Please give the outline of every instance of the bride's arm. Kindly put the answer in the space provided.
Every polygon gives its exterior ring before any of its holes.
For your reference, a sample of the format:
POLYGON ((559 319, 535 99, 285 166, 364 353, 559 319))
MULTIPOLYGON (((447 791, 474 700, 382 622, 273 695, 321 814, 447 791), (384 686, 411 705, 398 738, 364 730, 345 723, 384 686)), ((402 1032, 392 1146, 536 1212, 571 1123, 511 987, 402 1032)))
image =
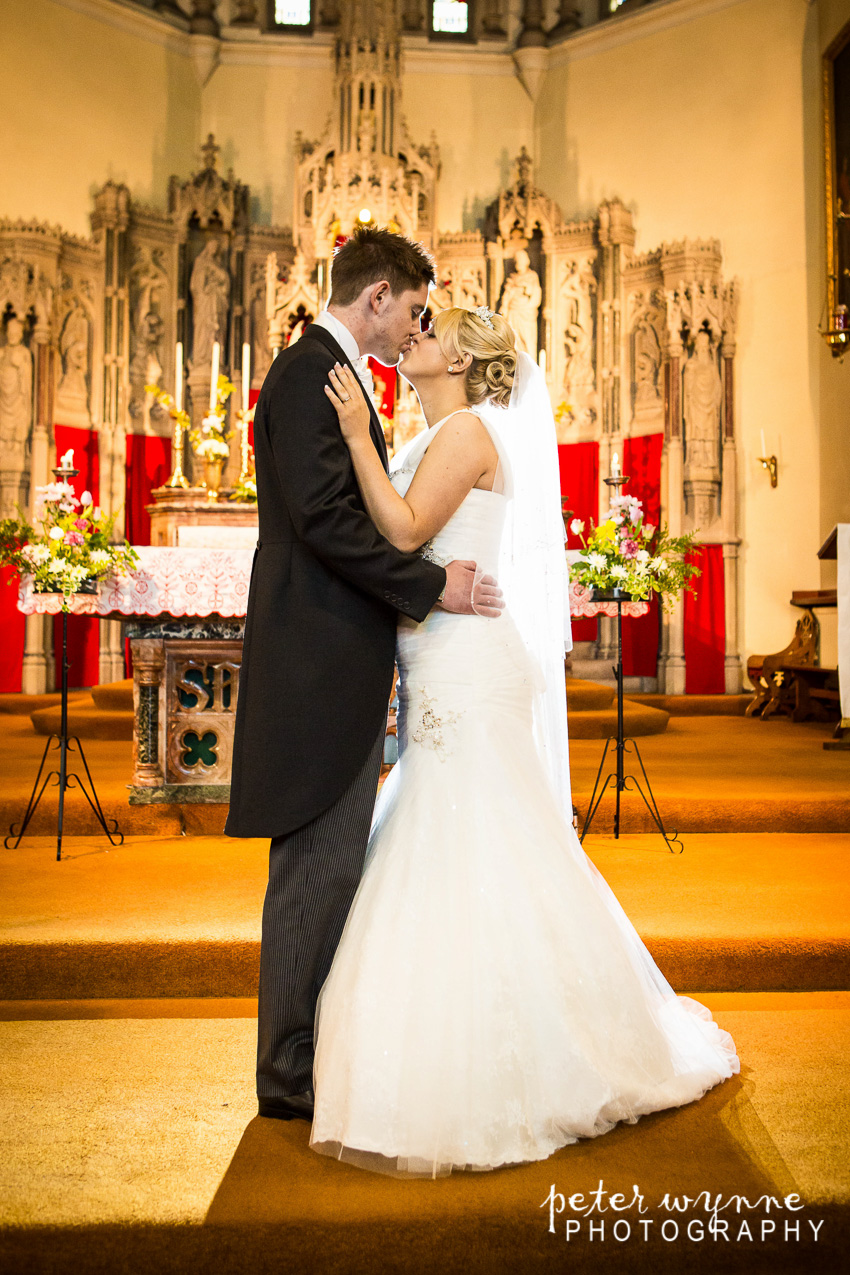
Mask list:
POLYGON ((475 414, 465 412, 453 417, 442 426, 419 465, 405 498, 394 490, 369 433, 370 414, 358 383, 347 367, 331 372, 331 386, 325 388, 337 411, 343 436, 349 449, 366 510, 379 532, 396 547, 404 551, 416 550, 442 529, 483 474, 495 467, 496 452, 487 430, 475 414))

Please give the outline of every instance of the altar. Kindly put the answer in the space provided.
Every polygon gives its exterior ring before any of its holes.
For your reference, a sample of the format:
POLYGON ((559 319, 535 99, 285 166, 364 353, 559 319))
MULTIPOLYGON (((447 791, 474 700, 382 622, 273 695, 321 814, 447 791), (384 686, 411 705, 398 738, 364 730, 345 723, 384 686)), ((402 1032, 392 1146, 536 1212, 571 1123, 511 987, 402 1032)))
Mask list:
MULTIPOLYGON (((250 547, 211 548, 180 545, 138 546, 139 566, 125 576, 105 576, 97 594, 75 594, 70 602, 72 613, 123 620, 132 658, 134 718, 133 769, 128 786, 130 804, 228 803, 236 707, 238 699, 244 629, 254 549, 250 547)), ((590 591, 574 581, 570 588, 571 616, 616 615, 616 602, 593 602, 590 591)), ((18 607, 26 614, 57 614, 61 609, 61 595, 33 593, 29 582, 22 583, 18 607)), ((222 531, 232 540, 237 530, 256 536, 256 530, 208 527, 200 529, 207 538, 222 531)), ((645 602, 624 603, 623 614, 639 616, 648 610, 645 602)), ((181 538, 194 528, 182 526, 181 538)))

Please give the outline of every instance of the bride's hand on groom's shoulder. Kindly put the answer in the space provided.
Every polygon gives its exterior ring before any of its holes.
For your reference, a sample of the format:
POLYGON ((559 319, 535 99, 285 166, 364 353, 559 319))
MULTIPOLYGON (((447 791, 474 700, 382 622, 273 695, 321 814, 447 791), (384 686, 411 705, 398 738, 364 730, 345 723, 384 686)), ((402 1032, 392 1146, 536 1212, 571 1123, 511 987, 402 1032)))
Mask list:
POLYGON ((331 370, 329 376, 329 385, 325 386, 325 392, 337 411, 341 432, 345 441, 349 445, 369 438, 370 422, 370 412, 356 376, 348 367, 337 363, 331 370))

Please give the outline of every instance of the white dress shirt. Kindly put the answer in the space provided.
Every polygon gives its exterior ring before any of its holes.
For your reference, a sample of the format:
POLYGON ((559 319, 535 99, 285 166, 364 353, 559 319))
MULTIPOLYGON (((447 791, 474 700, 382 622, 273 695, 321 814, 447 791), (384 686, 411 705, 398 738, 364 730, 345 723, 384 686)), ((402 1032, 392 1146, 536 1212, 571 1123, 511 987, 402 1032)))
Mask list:
POLYGON ((329 332, 334 338, 352 364, 371 401, 374 390, 374 382, 368 364, 368 355, 361 356, 358 343, 349 330, 341 321, 325 309, 318 316, 314 322, 329 332))

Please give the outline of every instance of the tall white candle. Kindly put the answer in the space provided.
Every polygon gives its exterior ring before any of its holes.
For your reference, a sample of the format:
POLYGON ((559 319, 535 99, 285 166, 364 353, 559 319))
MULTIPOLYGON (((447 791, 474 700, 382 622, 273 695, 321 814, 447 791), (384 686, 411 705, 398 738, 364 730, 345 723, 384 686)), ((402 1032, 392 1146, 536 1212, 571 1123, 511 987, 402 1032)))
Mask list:
POLYGON ((611 468, 611 477, 620 477, 620 465, 618 452, 615 451, 613 454, 611 468))
POLYGON ((249 408, 250 385, 251 381, 250 368, 250 343, 244 342, 242 348, 242 408, 243 412, 247 412, 249 408))
POLYGON ((61 458, 59 462, 59 468, 73 469, 74 465, 74 453, 73 449, 69 449, 61 458))
POLYGON ((183 346, 182 342, 176 342, 175 369, 175 407, 177 411, 182 411, 183 405, 183 346))
POLYGON ((217 405, 217 384, 219 373, 220 351, 220 344, 217 340, 213 345, 212 352, 211 378, 210 391, 210 401, 209 405, 210 413, 214 411, 217 405))
POLYGON ((765 434, 762 428, 760 432, 761 440, 761 453, 764 458, 767 454, 766 447, 765 434))

